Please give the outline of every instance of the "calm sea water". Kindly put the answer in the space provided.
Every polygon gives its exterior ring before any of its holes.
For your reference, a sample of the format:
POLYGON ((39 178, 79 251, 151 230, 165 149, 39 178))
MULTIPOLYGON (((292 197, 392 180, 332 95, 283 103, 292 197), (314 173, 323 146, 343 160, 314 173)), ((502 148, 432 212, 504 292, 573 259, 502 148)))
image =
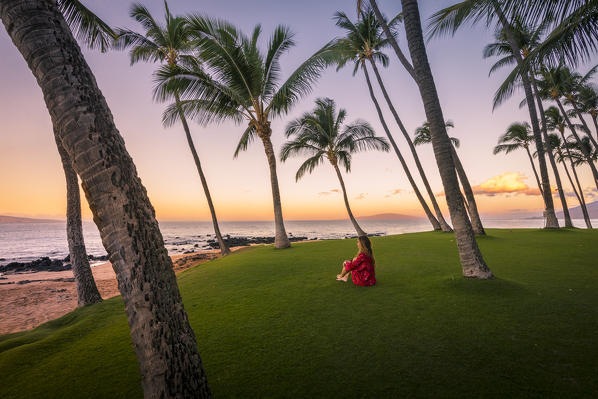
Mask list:
MULTIPOLYGON (((0 265, 15 261, 26 262, 45 256, 52 258, 64 258, 68 253, 65 222, 48 223, 0 224, 0 265)), ((179 254, 185 251, 207 249, 207 240, 213 238, 212 222, 161 222, 160 226, 169 254, 179 254)), ((309 239, 337 239, 356 234, 348 220, 338 220, 334 221, 288 221, 284 223, 290 236, 305 236, 309 239)), ((360 221, 361 226, 369 233, 377 233, 389 235, 430 230, 429 222, 424 219, 402 221, 360 221)), ((255 222, 221 222, 220 226, 223 233, 232 236, 260 237, 261 236, 274 236, 274 223, 267 221, 255 222)), ((85 241, 88 254, 97 256, 106 254, 101 242, 98 230, 93 222, 83 222, 85 241)), ((483 221, 486 227, 507 228, 541 228, 544 222, 539 219, 487 220, 483 221)), ((583 220, 573 220, 576 226, 583 227, 583 220)), ((594 226, 598 226, 598 221, 593 221, 594 226)))

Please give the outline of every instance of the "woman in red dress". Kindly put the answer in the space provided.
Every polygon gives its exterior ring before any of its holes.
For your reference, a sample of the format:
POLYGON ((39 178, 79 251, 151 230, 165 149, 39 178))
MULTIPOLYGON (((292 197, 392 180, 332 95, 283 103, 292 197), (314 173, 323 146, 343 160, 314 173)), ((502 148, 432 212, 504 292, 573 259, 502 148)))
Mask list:
POLYGON ((372 286, 376 284, 375 271, 375 263, 371 243, 367 236, 360 236, 358 239, 357 244, 359 251, 357 256, 353 260, 344 262, 343 267, 340 274, 337 275, 337 280, 346 282, 348 280, 349 272, 351 272, 353 283, 360 286, 372 286))

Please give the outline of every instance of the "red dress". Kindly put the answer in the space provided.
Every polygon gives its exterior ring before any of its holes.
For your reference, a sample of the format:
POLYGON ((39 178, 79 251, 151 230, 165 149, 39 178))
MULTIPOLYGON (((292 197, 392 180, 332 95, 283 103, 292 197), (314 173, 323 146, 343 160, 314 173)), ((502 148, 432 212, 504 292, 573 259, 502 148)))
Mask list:
POLYGON ((361 286, 372 286, 376 284, 374 265, 373 259, 366 254, 360 253, 354 260, 345 262, 344 266, 346 270, 350 270, 352 274, 352 280, 354 284, 361 286))

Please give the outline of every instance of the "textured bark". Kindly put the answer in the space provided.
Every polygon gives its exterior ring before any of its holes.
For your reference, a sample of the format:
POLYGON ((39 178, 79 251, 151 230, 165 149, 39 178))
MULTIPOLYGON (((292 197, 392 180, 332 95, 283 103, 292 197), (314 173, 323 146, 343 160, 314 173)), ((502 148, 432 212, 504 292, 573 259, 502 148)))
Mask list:
MULTIPOLYGON (((531 84, 527 73, 522 73, 521 78, 531 123, 537 153, 542 185, 542 194, 545 205, 544 218, 545 216, 545 228, 557 228, 559 227, 554 208, 549 177, 544 152, 544 147, 538 119, 531 84)), ((521 54, 521 50, 514 36, 513 31, 500 6, 496 0, 492 0, 492 4, 502 26, 506 34, 507 40, 511 47, 512 53, 518 64, 521 67, 523 63, 523 59, 521 54)))
POLYGON ((527 154, 531 164, 533 172, 535 176, 537 183, 539 189, 541 193, 542 196, 543 194, 543 188, 538 175, 533 158, 528 146, 527 147, 527 143, 524 148, 525 148, 527 154))
POLYGON ((430 125, 430 133, 435 156, 444 188, 446 199, 454 229, 460 259, 464 276, 483 279, 492 278, 493 274, 486 264, 477 244, 473 230, 466 211, 454 165, 452 154, 452 144, 446 131, 445 122, 433 77, 429 64, 423 38, 417 0, 401 0, 408 46, 416 75, 416 80, 424 105, 425 113, 430 125))
POLYGON ((441 230, 441 227, 437 219, 435 218, 418 188, 410 172, 407 164, 394 140, 386 123, 380 107, 373 90, 365 62, 362 66, 371 98, 376 108, 379 118, 387 136, 396 154, 411 185, 417 198, 420 203, 434 230, 441 230))
POLYGON ((452 147, 452 156, 455 163, 455 168, 466 198, 465 202, 472 226, 473 230, 476 235, 484 235, 486 234, 478 212, 477 205, 473 191, 459 157, 454 147, 452 147))
POLYGON ((66 214, 67 224, 67 238, 71 263, 77 290, 78 306, 82 306, 91 305, 103 301, 97 288, 90 265, 84 241, 82 226, 80 196, 78 178, 76 173, 73 169, 71 161, 67 153, 60 142, 56 141, 58 150, 62 163, 66 181, 67 201, 67 210, 66 214))
POLYGON ((223 239, 219 227, 215 210, 207 182, 201 166, 200 160, 190 133, 190 130, 186 118, 179 105, 180 101, 178 93, 175 98, 181 121, 186 135, 187 141, 193 157, 202 185, 208 204, 211 215, 214 231, 220 247, 221 254, 224 256, 230 254, 230 250, 223 239))
POLYGON ((133 345, 138 361, 145 398, 206 398, 211 396, 197 347, 196 339, 183 306, 171 260, 165 248, 153 208, 114 122, 113 117, 92 73, 55 2, 51 0, 1 0, 0 5, 0 17, 10 37, 26 61, 40 86, 56 132, 56 138, 63 146, 73 163, 73 168, 82 180, 82 186, 104 245, 117 277, 119 289, 123 297, 133 345))
POLYGON ((435 196, 430 186, 418 156, 416 149, 392 102, 383 82, 375 62, 370 58, 369 60, 385 99, 397 124, 403 135, 409 147, 421 178, 433 206, 437 219, 440 224, 441 228, 444 232, 452 232, 452 229, 446 221, 443 216, 435 196))
POLYGON ((339 168, 337 164, 332 163, 342 188, 344 201, 350 220, 354 227, 359 237, 360 236, 367 236, 367 233, 363 231, 363 230, 359 225, 354 216, 351 210, 346 191, 345 185, 339 168))
MULTIPOLYGON (((565 221, 565 227, 574 227, 570 215, 564 191, 562 185, 560 176, 554 156, 553 152, 550 148, 547 153, 555 178, 556 184, 562 207, 565 221)), ((535 81, 532 74, 530 78, 534 95, 537 101, 538 110, 541 117, 542 126, 541 130, 544 141, 548 145, 549 141, 546 118, 541 98, 535 81)))
POLYGON ((285 229, 282 211, 281 201, 276 168, 276 158, 270 138, 271 130, 266 132, 258 132, 258 134, 262 140, 268 162, 270 173, 271 187, 272 191, 275 222, 275 240, 274 244, 275 248, 287 248, 291 246, 285 229))

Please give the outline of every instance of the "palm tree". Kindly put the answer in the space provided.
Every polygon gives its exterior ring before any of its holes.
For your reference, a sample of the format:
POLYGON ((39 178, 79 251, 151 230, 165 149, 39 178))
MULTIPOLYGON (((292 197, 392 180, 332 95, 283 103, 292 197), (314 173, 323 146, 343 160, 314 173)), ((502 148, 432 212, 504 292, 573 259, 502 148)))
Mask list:
POLYGON ((286 137, 292 139, 284 144, 281 151, 281 161, 285 161, 290 157, 306 153, 309 157, 300 167, 295 175, 297 181, 307 173, 311 173, 326 157, 334 169, 341 185, 345 204, 350 220, 359 236, 367 236, 354 217, 350 207, 345 186, 339 166, 343 167, 348 174, 351 169, 351 159, 353 153, 366 150, 377 150, 388 151, 389 147, 385 139, 375 136, 374 130, 367 122, 359 120, 350 124, 343 126, 347 110, 341 109, 337 112, 334 100, 327 98, 318 98, 315 109, 290 122, 286 129, 286 137))
MULTIPOLYGON (((474 194, 460 159, 455 149, 459 147, 460 143, 459 139, 453 137, 449 137, 453 146, 452 156, 455 163, 455 168, 462 187, 465 194, 464 198, 466 207, 469 214, 473 229, 476 235, 485 235, 485 231, 478 212, 477 205, 474 194)), ((423 124, 415 130, 414 145, 431 144, 430 125, 426 120, 423 124)), ((447 121, 445 124, 446 129, 455 127, 452 121, 447 121)))
POLYGON ((72 161, 73 170, 80 176, 84 191, 102 240, 117 276, 129 323, 133 348, 137 356, 143 389, 146 397, 211 397, 194 334, 190 326, 178 288, 172 262, 165 248, 153 208, 115 124, 109 108, 58 4, 52 1, 3 0, 0 4, 0 18, 13 42, 27 63, 41 89, 56 132, 55 139, 60 142, 72 161))
MULTIPOLYGON (((117 38, 114 46, 121 49, 130 48, 130 55, 131 65, 141 61, 159 62, 174 67, 180 62, 188 60, 192 47, 191 39, 186 19, 179 16, 173 16, 170 11, 165 0, 165 20, 164 25, 160 25, 145 6, 138 4, 133 4, 129 15, 142 25, 145 31, 144 35, 128 29, 119 29, 117 38)), ((189 148, 192 154, 201 182, 211 215, 214 230, 222 255, 228 255, 230 251, 222 236, 219 227, 215 209, 206 179, 190 131, 185 115, 181 109, 179 96, 176 91, 173 95, 178 113, 178 117, 183 127, 189 148)))
MULTIPOLYGON (((162 72, 165 90, 177 90, 186 98, 179 103, 185 114, 201 123, 219 122, 229 119, 237 123, 247 122, 247 127, 241 136, 235 155, 244 150, 257 137, 262 141, 270 170, 270 181, 272 189, 276 233, 275 248, 289 248, 290 243, 285 230, 276 167, 276 159, 271 140, 272 130, 270 126, 272 118, 286 114, 311 87, 328 64, 326 57, 329 53, 327 45, 307 60, 294 71, 285 82, 280 83, 280 57, 296 44, 289 27, 276 26, 265 53, 261 51, 258 45, 261 27, 256 25, 250 38, 228 22, 212 20, 206 17, 196 15, 188 17, 190 29, 197 39, 199 58, 206 69, 201 69, 200 65, 180 66, 162 72)), ((178 114, 178 108, 170 106, 165 115, 166 120, 178 114)))
POLYGON ((565 97, 564 104, 571 105, 575 115, 582 122, 583 130, 588 136, 594 146, 598 147, 598 143, 591 134, 590 129, 583 116, 582 104, 580 102, 579 97, 579 93, 582 88, 587 85, 591 78, 594 76, 598 69, 598 64, 592 68, 584 75, 572 71, 564 67, 562 71, 565 76, 567 83, 563 88, 565 89, 564 95, 565 97))
MULTIPOLYGON (((353 23, 344 13, 338 12, 335 17, 337 25, 347 31, 347 36, 336 41, 334 47, 338 53, 337 70, 343 67, 351 60, 354 64, 353 75, 361 68, 364 73, 369 92, 387 136, 423 209, 435 230, 440 229, 447 232, 452 230, 444 218, 429 184, 412 142, 387 93, 376 66, 376 61, 387 66, 389 58, 380 50, 389 43, 381 37, 380 27, 370 9, 366 11, 357 23, 353 23), (386 100, 389 105, 399 127, 410 146, 419 172, 433 205, 437 219, 434 217, 413 178, 405 160, 389 130, 373 90, 366 64, 368 60, 373 68, 386 100)), ((400 19, 398 17, 389 23, 393 29, 400 19)))
POLYGON ((579 101, 581 105, 583 111, 589 114, 593 122, 597 138, 598 138, 598 91, 594 85, 587 84, 579 88, 579 101))
POLYGON ((492 278, 493 274, 486 264, 480 251, 470 222, 467 215, 454 166, 454 161, 452 157, 452 145, 446 130, 445 121, 429 63, 424 42, 417 0, 401 0, 407 40, 410 54, 415 71, 416 80, 424 106, 426 117, 430 124, 430 132, 433 148, 444 189, 445 195, 454 229, 458 249, 464 276, 483 279, 492 278))

